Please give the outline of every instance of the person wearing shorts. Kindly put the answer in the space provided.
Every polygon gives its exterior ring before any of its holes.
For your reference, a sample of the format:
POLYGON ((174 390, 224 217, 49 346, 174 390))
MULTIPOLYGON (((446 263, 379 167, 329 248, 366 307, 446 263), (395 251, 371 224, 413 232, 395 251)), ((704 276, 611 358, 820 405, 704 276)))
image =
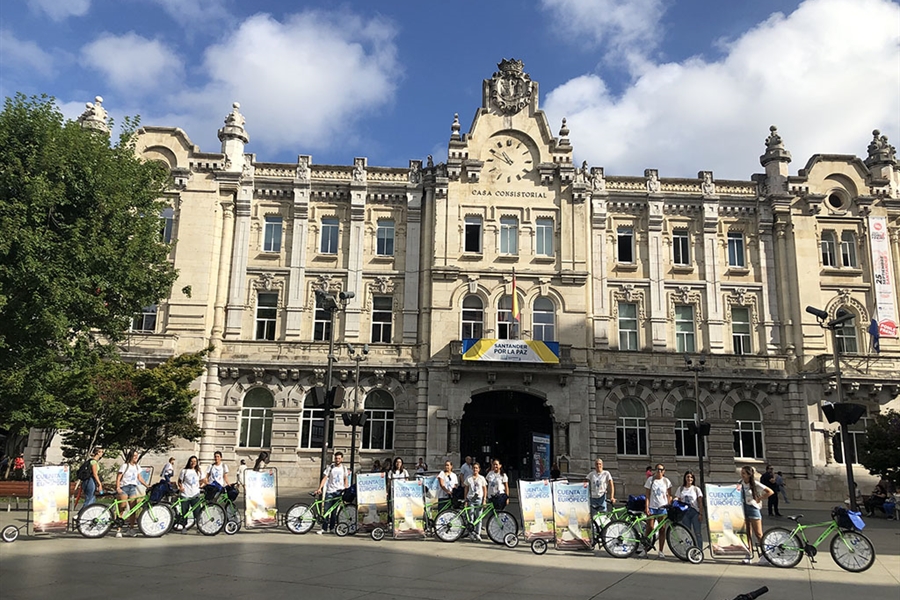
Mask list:
MULTIPOLYGON (((741 488, 743 504, 743 510, 748 532, 747 538, 751 557, 753 553, 753 537, 755 536, 757 544, 760 549, 759 564, 764 565, 769 564, 761 551, 761 540, 763 533, 761 509, 762 501, 768 498, 773 492, 770 488, 755 480, 754 469, 748 465, 741 468, 741 488)), ((743 564, 749 564, 752 558, 749 557, 743 560, 743 564)))
MULTIPOLYGON (((144 480, 141 472, 142 468, 138 463, 138 454, 136 450, 130 450, 126 456, 126 461, 118 470, 116 481, 116 491, 118 499, 125 501, 122 512, 126 512, 136 504, 137 500, 141 495, 138 489, 138 484, 148 487, 150 484, 144 480)), ((129 516, 129 531, 134 535, 137 514, 135 513, 129 516)), ((121 537, 123 532, 119 531, 116 537, 121 537)))
MULTIPOLYGON (((645 505, 645 512, 648 517, 665 514, 667 505, 671 504, 672 492, 672 483, 665 475, 665 467, 661 464, 657 464, 653 476, 647 479, 645 486, 647 499, 645 505)), ((661 560, 665 557, 664 549, 666 528, 664 526, 659 532, 659 552, 658 556, 661 560)), ((648 518, 646 528, 648 537, 655 524, 655 518, 648 518)))

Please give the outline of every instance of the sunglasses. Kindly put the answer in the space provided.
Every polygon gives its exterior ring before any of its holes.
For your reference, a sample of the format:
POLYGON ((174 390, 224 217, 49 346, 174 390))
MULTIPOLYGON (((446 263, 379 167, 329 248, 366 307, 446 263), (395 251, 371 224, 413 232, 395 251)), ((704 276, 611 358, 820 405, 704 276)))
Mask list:
POLYGON ((665 471, 665 468, 657 468, 656 470, 657 472, 661 472, 665 471))

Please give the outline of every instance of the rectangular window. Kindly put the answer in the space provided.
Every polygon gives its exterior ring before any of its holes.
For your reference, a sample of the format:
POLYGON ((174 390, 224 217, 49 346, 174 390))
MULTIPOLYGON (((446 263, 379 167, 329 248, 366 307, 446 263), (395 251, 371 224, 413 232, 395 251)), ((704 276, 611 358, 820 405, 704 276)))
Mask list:
POLYGON ((166 244, 170 244, 173 238, 174 220, 174 210, 170 206, 162 210, 160 218, 160 237, 162 242, 166 244))
POLYGON ((745 421, 737 420, 733 432, 733 447, 735 457, 755 459, 763 459, 763 454, 762 423, 757 421, 745 421))
POLYGON ((372 343, 391 343, 392 339, 392 298, 389 296, 373 296, 372 329, 371 339, 372 343))
POLYGON ((316 307, 314 317, 314 341, 329 341, 331 338, 331 312, 323 307, 317 295, 316 302, 316 307))
POLYGON ((256 340, 275 340, 278 293, 258 293, 256 317, 256 340))
POLYGON ((279 253, 281 250, 283 223, 282 217, 278 216, 265 216, 263 252, 279 253))
POLYGON ((854 325, 854 321, 846 323, 834 329, 837 344, 839 354, 854 354, 858 353, 858 346, 856 332, 854 325))
POLYGON ((513 217, 504 217, 500 219, 500 254, 515 255, 518 253, 518 220, 513 217))
POLYGON ((841 235, 841 248, 842 266, 846 268, 854 268, 858 267, 856 249, 856 236, 850 231, 844 231, 841 235))
POLYGON ((474 253, 482 253, 482 218, 475 216, 465 216, 464 241, 464 251, 474 253))
POLYGON ((320 251, 321 254, 338 254, 339 221, 335 218, 323 218, 322 223, 320 251))
POLYGON ((821 251, 823 267, 836 267, 835 241, 833 232, 826 231, 822 233, 821 244, 821 251))
POLYGON ((132 322, 131 331, 139 333, 155 333, 157 320, 158 305, 150 305, 152 306, 143 307, 141 312, 134 315, 132 322))
POLYGON ((377 231, 376 254, 379 256, 394 256, 394 246, 395 226, 393 220, 378 220, 377 225, 377 231))
POLYGON ((746 264, 745 259, 744 236, 742 232, 728 232, 727 236, 728 254, 728 265, 734 267, 744 268, 746 264))
POLYGON ((260 448, 266 448, 271 446, 271 436, 273 411, 269 408, 246 407, 242 409, 241 418, 241 427, 239 441, 239 447, 260 448))
POLYGON ((675 305, 676 348, 677 353, 691 353, 695 352, 695 338, 694 315, 693 306, 689 305, 675 305))
POLYGON ((536 254, 540 256, 553 256, 553 219, 542 218, 536 220, 536 254))
POLYGON ((617 231, 617 259, 619 263, 634 263, 634 232, 632 228, 619 228, 617 231))
POLYGON ((619 302, 618 308, 619 350, 633 351, 638 350, 638 334, 637 305, 633 303, 629 303, 619 302))
POLYGON ((690 265, 689 241, 688 230, 675 230, 672 237, 673 243, 673 262, 677 265, 690 265))
POLYGON ((734 354, 738 355, 751 354, 751 349, 750 322, 749 308, 732 307, 732 327, 733 349, 734 354))

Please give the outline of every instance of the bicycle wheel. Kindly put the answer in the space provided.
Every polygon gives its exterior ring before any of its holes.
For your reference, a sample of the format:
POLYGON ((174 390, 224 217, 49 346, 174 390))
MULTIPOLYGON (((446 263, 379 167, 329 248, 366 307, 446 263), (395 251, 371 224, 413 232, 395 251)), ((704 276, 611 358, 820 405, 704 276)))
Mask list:
POLYGON ((503 542, 505 546, 511 549, 517 547, 519 543, 519 539, 516 533, 507 533, 504 538, 503 542))
POLYGON ((345 523, 348 527, 348 533, 355 533, 357 528, 357 506, 348 504, 343 506, 338 514, 338 523, 345 523))
POLYGON ((452 509, 448 509, 438 514, 435 520, 435 534, 441 541, 448 542, 455 542, 463 535, 464 527, 462 517, 460 513, 452 509))
POLYGON ((616 558, 627 558, 633 555, 637 548, 639 543, 640 537, 634 530, 634 524, 622 521, 611 521, 602 529, 601 536, 605 549, 612 556, 616 558))
POLYGON ((546 553, 548 547, 548 543, 545 539, 538 538, 531 541, 531 550, 534 554, 538 555, 542 555, 546 553))
POLYGON ((105 536, 112 526, 114 519, 110 506, 98 503, 94 503, 82 508, 78 516, 78 523, 77 527, 82 536, 88 538, 99 538, 105 536))
POLYGON ((166 504, 158 504, 154 505, 148 505, 140 514, 137 521, 138 527, 142 534, 146 537, 160 537, 166 533, 171 529, 173 521, 173 515, 171 510, 166 504))
POLYGON ((226 520, 224 508, 216 504, 208 504, 198 509, 196 516, 196 525, 201 534, 208 536, 214 536, 221 532, 224 527, 226 520))
POLYGON ((691 532, 684 526, 680 524, 669 523, 666 534, 666 541, 669 547, 677 558, 683 561, 688 561, 688 552, 691 547, 695 547, 695 541, 691 532))
POLYGON ((290 507, 285 516, 285 525, 289 531, 295 534, 304 534, 308 532, 312 529, 316 522, 315 515, 308 505, 301 503, 297 503, 290 507))
POLYGON ((830 551, 833 559, 838 566, 850 572, 862 572, 871 567, 874 562, 876 554, 874 547, 869 539, 859 532, 845 530, 832 537, 830 545, 830 551))
POLYGON ((376 527, 370 532, 371 538, 375 541, 382 541, 385 536, 385 532, 384 528, 380 527, 376 527))
POLYGON ((18 527, 14 525, 9 525, 2 530, 2 541, 9 543, 15 542, 18 537, 20 532, 18 527))
POLYGON ((703 562, 704 558, 704 554, 702 549, 696 546, 692 546, 688 549, 687 556, 687 560, 692 564, 699 564, 703 562))
POLYGON ((800 540, 789 530, 782 528, 771 528, 763 536, 760 543, 763 556, 774 566, 782 568, 790 568, 796 566, 802 558, 804 551, 800 540))
POLYGON ((487 532, 490 539, 497 544, 503 544, 507 534, 518 534, 518 524, 514 516, 510 513, 506 511, 499 511, 491 515, 487 523, 487 532))
POLYGON ((239 531, 241 526, 240 523, 241 522, 229 520, 225 522, 224 529, 225 533, 230 536, 235 534, 239 531))

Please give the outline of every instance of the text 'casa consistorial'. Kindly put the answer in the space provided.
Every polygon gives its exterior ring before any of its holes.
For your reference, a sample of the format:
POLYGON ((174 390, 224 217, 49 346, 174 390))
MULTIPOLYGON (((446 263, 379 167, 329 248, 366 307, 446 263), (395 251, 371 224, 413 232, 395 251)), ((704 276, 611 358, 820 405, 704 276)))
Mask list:
POLYGON ((477 196, 512 197, 531 198, 546 198, 546 192, 532 191, 495 190, 485 190, 473 189, 470 195, 477 196))

